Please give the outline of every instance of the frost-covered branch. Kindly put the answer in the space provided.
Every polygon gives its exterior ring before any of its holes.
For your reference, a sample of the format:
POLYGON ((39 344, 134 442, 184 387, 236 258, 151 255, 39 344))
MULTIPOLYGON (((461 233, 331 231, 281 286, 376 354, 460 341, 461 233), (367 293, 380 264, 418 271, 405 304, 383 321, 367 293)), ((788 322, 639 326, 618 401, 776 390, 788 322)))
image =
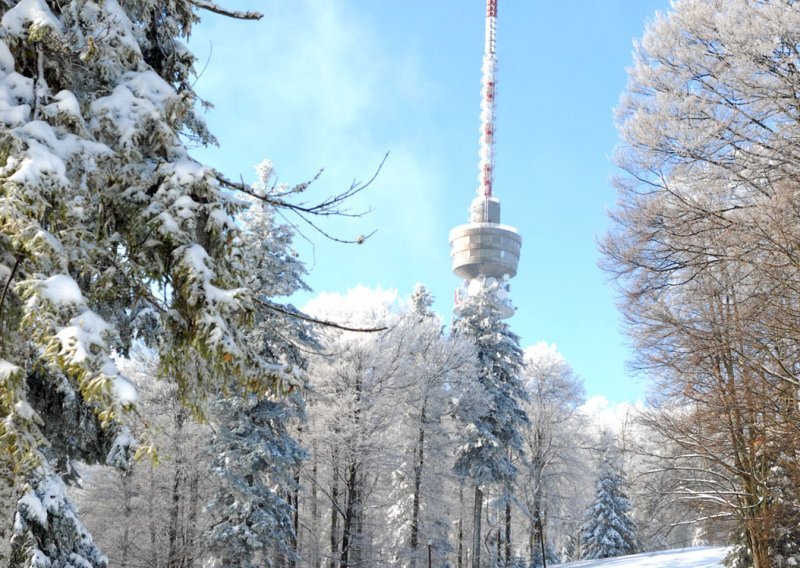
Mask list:
POLYGON ((365 182, 353 181, 347 190, 329 197, 318 203, 311 205, 304 203, 293 203, 283 198, 290 195, 298 195, 305 192, 312 183, 319 179, 322 171, 318 172, 311 180, 294 186, 287 190, 278 192, 274 191, 274 187, 262 192, 243 182, 235 182, 227 178, 218 172, 214 175, 223 187, 241 192, 276 207, 290 210, 294 212, 322 216, 334 216, 361 217, 369 211, 352 213, 342 207, 343 203, 370 186, 380 173, 389 156, 387 152, 371 177, 365 182))
POLYGON ((213 2, 206 0, 190 0, 190 4, 198 8, 231 18, 247 20, 259 20, 264 17, 262 13, 254 11, 249 11, 229 10, 224 8, 213 2))
POLYGON ((258 304, 272 311, 315 324, 345 331, 368 333, 380 332, 389 329, 385 326, 368 328, 360 328, 352 327, 325 320, 315 318, 307 315, 297 310, 290 310, 283 306, 268 301, 257 299, 258 304))
POLYGON ((366 215, 371 210, 352 212, 344 207, 344 203, 370 186, 378 176, 389 156, 387 152, 370 178, 365 182, 353 181, 348 189, 342 192, 331 196, 318 203, 310 204, 306 202, 293 202, 286 198, 304 193, 321 175, 321 171, 308 181, 287 188, 273 184, 261 190, 242 181, 237 182, 229 179, 220 173, 215 171, 215 177, 221 186, 227 189, 240 192, 276 208, 294 213, 304 222, 326 238, 333 241, 346 244, 361 244, 373 235, 376 231, 361 235, 352 240, 339 238, 322 229, 317 223, 313 221, 311 217, 344 217, 357 218, 366 215))

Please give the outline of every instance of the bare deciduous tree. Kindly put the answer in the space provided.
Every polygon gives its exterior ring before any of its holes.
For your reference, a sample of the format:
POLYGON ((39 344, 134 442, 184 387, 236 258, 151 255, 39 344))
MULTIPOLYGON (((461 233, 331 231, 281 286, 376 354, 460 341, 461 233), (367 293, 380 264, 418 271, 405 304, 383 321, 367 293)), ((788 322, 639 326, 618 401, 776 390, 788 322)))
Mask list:
POLYGON ((798 46, 800 38, 800 10, 795 3, 781 0, 685 0, 675 3, 671 13, 657 17, 637 47, 629 84, 618 113, 622 144, 618 162, 629 174, 617 181, 620 205, 612 215, 616 224, 603 244, 606 268, 616 276, 624 294, 623 309, 636 347, 638 367, 655 379, 657 395, 652 424, 681 449, 684 495, 735 518, 756 568, 775 565, 777 538, 797 514, 779 503, 770 473, 777 465, 796 472, 798 311, 797 212, 800 208, 796 188, 800 175, 796 141, 800 130, 797 114, 798 46))

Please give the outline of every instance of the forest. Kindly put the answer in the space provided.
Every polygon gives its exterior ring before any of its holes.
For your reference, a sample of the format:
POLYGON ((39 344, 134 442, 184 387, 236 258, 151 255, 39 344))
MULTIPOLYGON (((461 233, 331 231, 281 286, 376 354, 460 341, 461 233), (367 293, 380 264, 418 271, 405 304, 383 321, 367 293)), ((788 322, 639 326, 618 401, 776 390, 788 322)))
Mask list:
POLYGON ((0 4, 0 468, 0 564, 16 568, 298 568, 395 567, 528 568, 694 546, 727 546, 726 567, 785 568, 800 562, 800 418, 799 397, 800 223, 800 7, 792 0, 676 0, 642 31, 615 116, 619 137, 612 228, 600 243, 603 269, 617 290, 636 370, 648 378, 652 395, 609 423, 588 407, 583 381, 553 343, 523 344, 505 315, 504 282, 474 277, 450 324, 432 309, 434 299, 423 283, 405 298, 393 290, 357 286, 346 293, 321 292, 301 309, 292 304, 292 294, 309 290, 307 261, 296 248, 298 218, 321 239, 350 240, 324 230, 324 219, 350 216, 349 201, 369 193, 373 178, 320 197, 313 177, 301 183, 280 183, 272 161, 262 161, 250 182, 197 161, 192 150, 218 143, 202 115, 209 104, 195 89, 199 61, 185 43, 206 14, 255 21, 263 15, 202 0, 6 0, 0 4))

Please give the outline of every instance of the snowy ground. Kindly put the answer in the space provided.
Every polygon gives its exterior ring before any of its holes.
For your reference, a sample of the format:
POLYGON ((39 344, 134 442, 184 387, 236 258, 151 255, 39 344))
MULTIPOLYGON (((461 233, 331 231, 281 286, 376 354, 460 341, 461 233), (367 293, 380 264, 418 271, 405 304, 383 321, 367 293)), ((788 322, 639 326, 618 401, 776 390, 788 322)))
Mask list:
POLYGON ((722 567, 721 562, 725 555, 727 549, 723 547, 699 547, 685 549, 664 551, 593 561, 582 561, 559 565, 559 568, 701 568, 715 568, 722 567))

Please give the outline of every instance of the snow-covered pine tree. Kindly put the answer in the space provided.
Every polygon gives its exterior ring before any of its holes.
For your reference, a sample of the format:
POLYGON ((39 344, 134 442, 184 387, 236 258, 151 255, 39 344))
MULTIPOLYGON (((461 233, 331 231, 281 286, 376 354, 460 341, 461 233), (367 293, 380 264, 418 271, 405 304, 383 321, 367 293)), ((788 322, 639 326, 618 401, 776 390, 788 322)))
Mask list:
POLYGON ((246 332, 254 321, 254 304, 234 215, 243 205, 222 192, 218 173, 192 160, 184 141, 206 144, 214 141, 195 109, 198 100, 192 88, 194 57, 180 41, 197 21, 196 7, 226 12, 207 0, 69 1, 21 0, 0 4, 0 244, 0 457, 27 485, 17 507, 12 564, 105 566, 106 562, 75 515, 61 479, 71 474, 70 460, 105 461, 125 467, 133 440, 117 422, 137 402, 136 393, 110 358, 113 348, 124 352, 142 320, 159 326, 161 374, 176 382, 184 406, 197 415, 205 413, 210 395, 225 385, 235 392, 273 393, 294 379, 263 357, 246 332))
MULTIPOLYGON (((293 566, 297 559, 296 492, 300 465, 306 454, 287 427, 290 422, 302 419, 304 407, 299 390, 284 399, 259 399, 254 396, 221 396, 215 407, 214 415, 219 425, 209 447, 212 474, 216 477, 216 492, 207 508, 213 523, 207 534, 211 549, 221 566, 233 568, 253 568, 257 566, 271 566, 274 558, 285 559, 293 566)), ((243 219, 242 237, 247 255, 245 262, 250 268, 250 287, 264 304, 307 287, 303 280, 305 269, 292 248, 293 229, 289 226, 275 222, 273 207, 263 202, 253 202, 243 219)), ((276 364, 282 363, 297 369, 304 368, 306 363, 301 347, 314 347, 310 328, 303 321, 260 305, 257 311, 257 324, 252 334, 253 342, 260 346, 263 356, 276 364)), ((286 190, 273 184, 273 166, 266 160, 257 167, 258 180, 253 188, 263 193, 286 190)))
POLYGON ((595 499, 587 510, 585 521, 581 529, 581 537, 582 559, 599 559, 632 554, 639 549, 636 533, 636 526, 631 516, 632 505, 625 492, 626 479, 623 473, 614 465, 610 450, 606 450, 603 456, 597 481, 595 499))
POLYGON ((456 456, 455 473, 473 482, 475 492, 473 523, 473 566, 480 566, 481 530, 480 525, 483 498, 483 488, 488 485, 500 486, 505 491, 510 491, 518 470, 512 460, 523 452, 522 430, 529 421, 521 403, 527 398, 520 376, 523 359, 518 337, 501 318, 501 302, 497 293, 501 291, 501 282, 480 277, 471 281, 470 293, 462 302, 454 328, 456 334, 469 338, 475 343, 478 361, 477 381, 486 398, 486 404, 478 408, 471 405, 456 407, 456 413, 466 426, 465 439, 456 456))
POLYGON ((209 547, 221 566, 228 568, 252 568, 273 565, 273 554, 296 561, 296 553, 291 546, 294 533, 293 510, 285 492, 295 484, 294 473, 306 454, 288 432, 287 423, 295 417, 292 406, 283 400, 279 402, 251 395, 246 398, 229 397, 219 401, 219 415, 225 417, 217 431, 210 449, 214 455, 211 467, 219 485, 208 508, 213 520, 208 536, 211 540, 209 547))

